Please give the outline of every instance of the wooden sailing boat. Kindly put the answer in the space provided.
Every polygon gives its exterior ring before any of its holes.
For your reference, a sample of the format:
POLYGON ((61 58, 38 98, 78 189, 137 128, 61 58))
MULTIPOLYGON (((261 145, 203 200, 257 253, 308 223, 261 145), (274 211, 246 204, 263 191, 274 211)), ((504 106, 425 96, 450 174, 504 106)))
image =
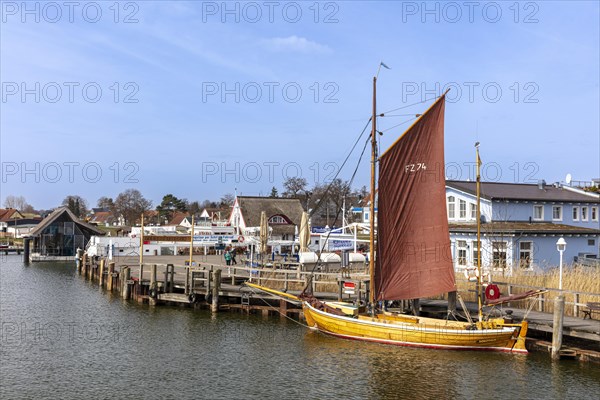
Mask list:
MULTIPOLYGON (((505 323, 503 319, 483 320, 479 301, 479 319, 476 323, 445 320, 377 311, 376 304, 381 301, 425 298, 456 290, 453 265, 450 253, 450 242, 445 198, 444 155, 444 125, 445 93, 377 160, 376 123, 376 78, 373 79, 373 91, 371 193, 375 193, 376 162, 379 161, 378 213, 378 234, 375 253, 374 218, 371 218, 370 257, 370 312, 360 315, 349 306, 319 301, 307 292, 292 300, 301 302, 307 323, 312 328, 338 337, 398 345, 445 349, 484 350, 526 353, 525 342, 527 322, 519 324, 505 323)), ((370 215, 374 217, 375 197, 372 195, 370 215)), ((270 290, 274 295, 281 292, 270 290)))

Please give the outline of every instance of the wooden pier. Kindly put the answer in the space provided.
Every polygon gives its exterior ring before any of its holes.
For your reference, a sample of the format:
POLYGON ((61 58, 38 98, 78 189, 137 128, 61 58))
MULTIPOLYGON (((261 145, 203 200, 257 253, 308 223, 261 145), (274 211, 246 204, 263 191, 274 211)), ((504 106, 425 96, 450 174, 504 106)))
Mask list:
POLYGON ((237 265, 229 266, 200 262, 190 267, 171 264, 135 264, 123 259, 113 263, 105 259, 91 259, 85 253, 76 265, 79 274, 109 291, 118 293, 122 299, 135 301, 153 306, 164 304, 181 304, 201 309, 209 309, 213 312, 228 310, 303 319, 301 307, 292 304, 243 285, 247 281, 271 286, 292 294, 299 294, 306 283, 309 275, 313 275, 312 285, 316 295, 320 298, 334 300, 358 300, 366 298, 366 285, 359 285, 360 290, 351 297, 342 293, 342 282, 352 280, 358 282, 368 279, 364 271, 336 273, 326 272, 307 272, 294 269, 274 268, 260 268, 237 265))
MULTIPOLYGON (((116 292, 123 299, 155 306, 163 304, 180 305, 201 309, 209 309, 214 313, 222 311, 232 311, 261 314, 265 316, 272 315, 300 320, 304 318, 301 307, 244 285, 246 281, 267 286, 296 295, 300 293, 310 279, 316 297, 327 300, 363 301, 368 298, 366 290, 368 277, 365 270, 332 272, 312 271, 303 271, 282 263, 263 268, 238 265, 228 266, 218 263, 218 258, 183 266, 172 263, 135 263, 133 259, 120 259, 113 263, 103 259, 90 259, 84 253, 77 263, 77 270, 80 275, 111 292, 116 292), (356 290, 352 295, 343 293, 344 281, 356 282, 356 290)), ((600 321, 566 316, 563 325, 563 335, 568 344, 563 345, 559 358, 569 358, 600 363, 600 321)), ((528 347, 531 351, 550 351, 553 328, 553 314, 532 310, 526 318, 529 322, 528 347)), ((447 300, 420 299, 421 310, 428 314, 444 313, 448 308, 447 300)), ((514 319, 519 320, 524 317, 526 310, 510 307, 514 319)), ((468 309, 476 310, 476 305, 468 303, 468 309)))

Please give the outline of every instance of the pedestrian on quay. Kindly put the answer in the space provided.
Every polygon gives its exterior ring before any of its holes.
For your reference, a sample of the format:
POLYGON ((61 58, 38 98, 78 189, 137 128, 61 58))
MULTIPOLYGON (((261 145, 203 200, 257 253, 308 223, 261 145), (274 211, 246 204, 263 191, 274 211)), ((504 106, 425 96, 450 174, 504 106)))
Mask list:
POLYGON ((236 255, 236 251, 237 250, 233 249, 231 251, 231 265, 237 265, 236 255))
POLYGON ((225 251, 224 256, 226 263, 227 266, 230 266, 231 264, 231 253, 229 251, 225 251))

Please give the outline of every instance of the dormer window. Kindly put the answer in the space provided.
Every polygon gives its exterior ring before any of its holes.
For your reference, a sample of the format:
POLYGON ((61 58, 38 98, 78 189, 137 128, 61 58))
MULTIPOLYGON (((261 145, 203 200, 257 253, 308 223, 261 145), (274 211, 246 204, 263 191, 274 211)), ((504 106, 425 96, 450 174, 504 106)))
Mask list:
POLYGON ((269 220, 269 224, 287 224, 287 222, 285 218, 279 215, 274 215, 276 216, 272 216, 269 220))

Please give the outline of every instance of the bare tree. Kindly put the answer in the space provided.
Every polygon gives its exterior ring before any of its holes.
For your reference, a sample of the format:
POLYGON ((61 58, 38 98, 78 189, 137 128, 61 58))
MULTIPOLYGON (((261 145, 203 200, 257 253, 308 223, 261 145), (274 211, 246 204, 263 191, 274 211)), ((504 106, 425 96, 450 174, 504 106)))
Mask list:
POLYGON ((306 192, 307 184, 307 179, 300 177, 289 177, 283 182, 283 186, 285 190, 283 193, 283 197, 298 197, 298 195, 306 192))
POLYGON ((8 196, 7 196, 4 203, 4 207, 7 208, 12 208, 17 210, 21 212, 30 212, 25 209, 32 207, 28 204, 23 196, 18 196, 10 195, 8 196))
POLYGON ((126 223, 132 225, 137 223, 141 218, 142 213, 152 208, 152 202, 144 198, 142 194, 137 189, 128 189, 116 196, 115 203, 115 209, 116 213, 124 218, 126 223))
POLYGON ((229 193, 223 195, 220 200, 221 206, 231 206, 233 205, 235 200, 235 196, 233 194, 229 193))

